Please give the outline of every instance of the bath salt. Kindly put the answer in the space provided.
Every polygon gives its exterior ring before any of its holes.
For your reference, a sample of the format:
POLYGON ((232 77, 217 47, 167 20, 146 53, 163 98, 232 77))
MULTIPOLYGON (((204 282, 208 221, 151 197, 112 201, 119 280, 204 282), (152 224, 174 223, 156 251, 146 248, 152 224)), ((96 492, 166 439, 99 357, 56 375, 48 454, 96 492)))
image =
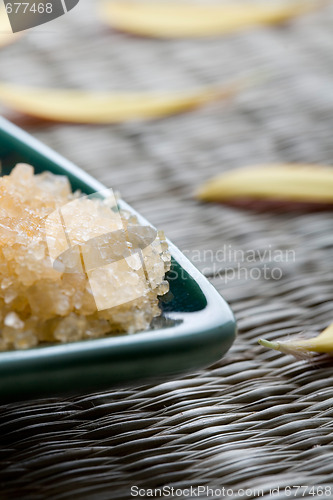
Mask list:
POLYGON ((35 174, 32 165, 18 164, 9 175, 0 177, 0 350, 26 349, 48 342, 70 342, 117 334, 131 334, 149 328, 153 318, 161 314, 158 297, 167 293, 170 287, 164 276, 170 268, 171 259, 164 233, 140 224, 136 216, 124 210, 119 210, 116 199, 110 190, 108 197, 88 196, 72 191, 67 177, 55 175, 49 172, 35 174))

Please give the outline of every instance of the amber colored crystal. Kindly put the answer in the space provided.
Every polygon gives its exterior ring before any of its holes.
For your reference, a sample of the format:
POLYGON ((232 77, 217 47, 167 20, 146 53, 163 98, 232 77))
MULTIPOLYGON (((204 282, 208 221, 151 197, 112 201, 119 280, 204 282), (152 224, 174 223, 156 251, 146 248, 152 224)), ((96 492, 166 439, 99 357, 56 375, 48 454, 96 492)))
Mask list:
POLYGON ((164 275, 170 268, 171 259, 163 232, 157 232, 152 242, 153 228, 140 225, 136 217, 125 211, 111 209, 106 200, 84 196, 77 192, 73 194, 68 180, 65 176, 57 176, 47 172, 35 176, 33 167, 19 163, 9 175, 0 177, 0 350, 29 348, 43 342, 69 342, 85 339, 95 339, 107 334, 132 333, 148 328, 153 318, 161 314, 157 296, 167 294, 169 287, 164 275), (60 218, 66 234, 66 242, 61 237, 60 218), (53 251, 61 256, 52 255, 53 251))

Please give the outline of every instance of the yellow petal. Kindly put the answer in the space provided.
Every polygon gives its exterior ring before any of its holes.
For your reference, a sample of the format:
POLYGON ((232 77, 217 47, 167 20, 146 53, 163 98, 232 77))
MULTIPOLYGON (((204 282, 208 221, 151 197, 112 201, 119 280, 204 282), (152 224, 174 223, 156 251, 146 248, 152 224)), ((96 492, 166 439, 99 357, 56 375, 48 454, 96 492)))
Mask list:
POLYGON ((262 339, 258 341, 262 346, 274 349, 283 352, 287 354, 292 354, 298 356, 303 353, 310 352, 325 353, 329 354, 333 353, 333 322, 329 327, 324 330, 321 334, 314 338, 304 340, 298 339, 290 341, 284 342, 272 342, 262 339))
POLYGON ((5 9, 0 7, 0 47, 7 45, 14 42, 15 41, 22 35, 20 34, 15 34, 12 32, 8 17, 6 12, 5 9))
POLYGON ((320 203, 333 203, 333 167, 310 165, 282 164, 280 165, 262 166, 242 168, 227 172, 205 183, 197 192, 197 197, 204 201, 230 201, 240 199, 245 199, 320 203))
POLYGON ((0 84, 0 100, 7 106, 22 113, 44 119, 66 122, 89 123, 113 123, 137 119, 152 119, 186 111, 192 109, 209 102, 230 96, 238 90, 237 85, 223 88, 208 88, 195 91, 178 93, 155 93, 145 92, 137 93, 97 92, 78 90, 61 90, 24 87, 5 84, 0 84))
POLYGON ((146 1, 140 2, 128 0, 102 0, 99 7, 101 19, 105 22, 118 29, 145 36, 160 37, 189 37, 222 35, 257 25, 281 23, 291 18, 320 7, 324 2, 320 0, 299 0, 274 2, 270 0, 265 2, 254 2, 234 1, 229 4, 221 5, 214 4, 202 5, 173 1, 165 3, 157 3, 153 1, 146 1))

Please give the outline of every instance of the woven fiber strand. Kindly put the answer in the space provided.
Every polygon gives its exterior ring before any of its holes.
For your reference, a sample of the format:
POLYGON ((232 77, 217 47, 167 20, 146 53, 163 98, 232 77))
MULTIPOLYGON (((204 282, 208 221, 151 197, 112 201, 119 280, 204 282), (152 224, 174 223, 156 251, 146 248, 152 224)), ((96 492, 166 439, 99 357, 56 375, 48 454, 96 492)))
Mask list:
POLYGON ((227 356, 210 368, 165 382, 66 399, 60 398, 2 405, 0 415, 0 499, 41 500, 131 499, 131 485, 146 488, 169 486, 181 488, 203 486, 232 488, 233 492, 228 498, 244 498, 240 489, 248 489, 246 498, 289 498, 289 486, 305 485, 310 489, 294 491, 293 498, 312 498, 310 486, 333 485, 333 365, 329 359, 299 360, 259 347, 257 338, 278 339, 303 332, 313 336, 333 321, 333 214, 271 211, 254 211, 197 203, 191 194, 206 179, 225 170, 254 163, 295 162, 333 164, 333 10, 332 5, 279 27, 254 29, 227 37, 202 40, 163 40, 141 39, 110 31, 97 20, 93 2, 85 0, 63 18, 26 33, 20 41, 0 52, 1 78, 17 83, 77 88, 145 90, 181 90, 256 76, 257 82, 231 100, 163 120, 107 126, 46 125, 30 120, 21 123, 27 130, 95 176, 107 186, 120 190, 124 198, 170 237, 208 277, 230 303, 238 321, 239 337, 227 356), (240 258, 223 260, 220 252, 230 250, 261 251, 255 262, 240 258), (263 254, 264 249, 290 251, 288 259, 278 263, 263 254), (265 265, 282 269, 280 280, 263 274, 265 265), (272 497, 271 488, 280 488, 272 497), (242 270, 234 275, 239 263, 242 270))

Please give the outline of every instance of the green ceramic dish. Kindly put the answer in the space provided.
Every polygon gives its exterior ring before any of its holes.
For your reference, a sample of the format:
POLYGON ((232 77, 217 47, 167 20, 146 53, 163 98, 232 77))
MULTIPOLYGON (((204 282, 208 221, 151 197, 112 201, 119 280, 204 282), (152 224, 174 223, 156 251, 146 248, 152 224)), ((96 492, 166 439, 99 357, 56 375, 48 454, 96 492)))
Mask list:
MULTIPOLYGON (((151 378, 157 379, 206 366, 216 361, 228 351, 235 338, 236 326, 232 312, 224 300, 206 279, 171 242, 170 249, 172 256, 172 268, 168 276, 173 299, 160 303, 164 314, 150 330, 133 335, 122 335, 93 340, 82 341, 69 344, 49 345, 24 351, 0 352, 0 396, 2 400, 81 393, 90 391, 107 389, 111 386, 139 382, 151 378)), ((0 117, 0 158, 3 174, 7 174, 18 161, 32 164, 37 172, 48 170, 56 174, 66 175, 70 179, 73 189, 78 189, 87 194, 104 190, 104 186, 71 163, 4 119, 0 117)), ((142 223, 148 223, 132 209, 122 202, 121 206, 135 213, 142 223)))

